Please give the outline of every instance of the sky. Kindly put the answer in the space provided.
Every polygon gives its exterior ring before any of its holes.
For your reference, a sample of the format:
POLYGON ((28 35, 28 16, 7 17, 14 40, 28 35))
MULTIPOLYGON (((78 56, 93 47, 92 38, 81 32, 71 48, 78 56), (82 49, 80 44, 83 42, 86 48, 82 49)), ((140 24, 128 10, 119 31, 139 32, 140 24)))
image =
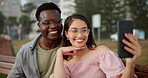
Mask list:
POLYGON ((28 1, 29 0, 20 0, 22 6, 26 4, 28 1))

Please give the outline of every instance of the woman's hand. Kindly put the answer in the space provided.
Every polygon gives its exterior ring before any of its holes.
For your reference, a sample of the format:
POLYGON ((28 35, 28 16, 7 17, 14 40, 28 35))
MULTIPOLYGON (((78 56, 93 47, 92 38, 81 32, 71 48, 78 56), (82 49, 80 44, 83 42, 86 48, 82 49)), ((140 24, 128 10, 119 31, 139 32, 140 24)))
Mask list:
POLYGON ((124 46, 124 49, 132 54, 133 54, 133 57, 132 58, 126 58, 126 65, 131 65, 134 64, 136 60, 141 56, 141 47, 137 38, 130 33, 127 33, 125 35, 126 38, 129 40, 129 42, 124 39, 122 40, 123 43, 126 44, 127 46, 124 46), (128 47, 127 47, 128 46, 128 47))
POLYGON ((71 56, 76 55, 77 55, 77 53, 73 51, 81 50, 79 49, 84 49, 85 47, 78 48, 71 46, 68 47, 63 47, 59 48, 57 52, 59 53, 59 52, 63 54, 64 55, 73 55, 71 56))

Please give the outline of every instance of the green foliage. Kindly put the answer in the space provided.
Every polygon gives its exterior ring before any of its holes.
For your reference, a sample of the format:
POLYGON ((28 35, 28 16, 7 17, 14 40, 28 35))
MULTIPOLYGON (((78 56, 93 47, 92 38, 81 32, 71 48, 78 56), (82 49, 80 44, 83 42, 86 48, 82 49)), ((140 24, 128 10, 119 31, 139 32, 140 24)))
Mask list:
POLYGON ((22 30, 21 35, 25 35, 30 33, 32 29, 31 30, 31 26, 35 21, 30 19, 30 17, 25 15, 23 15, 19 18, 19 22, 22 26, 21 32, 22 30))
POLYGON ((148 0, 130 0, 129 5, 131 9, 130 12, 132 13, 132 17, 135 25, 135 28, 139 29, 143 29, 146 33, 147 31, 147 36, 146 36, 148 39, 148 25, 147 27, 148 23, 147 20, 148 22, 148 0))
POLYGON ((31 30, 31 26, 35 21, 36 20, 31 20, 30 15, 29 17, 30 13, 37 7, 32 3, 29 3, 25 4, 25 5, 21 7, 21 12, 25 14, 23 15, 19 18, 19 22, 21 25, 22 26, 21 31, 21 35, 26 35, 30 33, 32 29, 31 30))
POLYGON ((18 26, 17 17, 13 16, 9 16, 11 17, 6 18, 5 24, 10 26, 14 26, 14 25, 18 26))
POLYGON ((4 24, 5 17, 1 11, 0 14, 0 34, 1 34, 5 33, 3 32, 5 23, 4 24))
POLYGON ((91 19, 92 15, 97 14, 101 14, 101 28, 107 29, 106 30, 101 32, 105 32, 108 33, 108 38, 109 36, 109 35, 116 32, 117 30, 117 25, 116 25, 118 20, 122 20, 133 19, 134 23, 135 24, 137 29, 146 29, 147 32, 148 30, 148 25, 147 27, 148 23, 148 0, 91 0, 93 1, 87 0, 75 0, 76 4, 76 12, 83 15, 87 17, 87 18, 91 23, 91 19))
POLYGON ((0 78, 7 78, 7 75, 0 74, 0 78))
POLYGON ((125 0, 91 0, 93 1, 87 0, 76 0, 76 12, 81 14, 87 17, 87 18, 91 23, 91 19, 92 15, 97 14, 101 14, 101 26, 107 29, 106 30, 107 33, 110 32, 108 35, 109 35, 117 31, 116 28, 116 24, 118 20, 122 20, 126 18, 125 15, 126 17, 126 7, 125 7, 127 3, 125 0))

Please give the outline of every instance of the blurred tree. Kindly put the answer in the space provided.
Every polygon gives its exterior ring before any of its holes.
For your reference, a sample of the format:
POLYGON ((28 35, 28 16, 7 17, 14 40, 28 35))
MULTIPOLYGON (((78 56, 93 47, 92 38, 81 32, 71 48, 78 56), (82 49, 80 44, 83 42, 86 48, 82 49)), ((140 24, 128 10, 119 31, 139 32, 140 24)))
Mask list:
POLYGON ((128 2, 124 0, 91 0, 93 1, 87 0, 75 0, 76 4, 76 12, 81 14, 87 17, 87 18, 91 23, 91 18, 93 14, 101 14, 101 28, 105 29, 105 31, 104 32, 108 34, 104 35, 109 38, 110 34, 115 33, 117 31, 116 27, 117 29, 117 25, 116 24, 118 20, 121 20, 126 19, 127 5, 128 2))
POLYGON ((130 11, 132 14, 131 13, 135 26, 135 28, 144 30, 146 34, 146 38, 148 38, 148 0, 129 0, 129 5, 131 9, 130 11))
POLYGON ((13 16, 8 16, 10 17, 6 18, 5 22, 7 23, 5 24, 10 26, 10 27, 15 25, 18 26, 17 17, 13 16))
POLYGON ((3 34, 4 32, 4 28, 5 22, 4 24, 5 17, 1 11, 0 14, 0 34, 3 34))
POLYGON ((24 14, 29 14, 37 7, 32 3, 28 3, 23 6, 21 6, 21 12, 26 13, 24 14))
POLYGON ((20 26, 18 27, 20 27, 19 38, 20 40, 22 36, 24 36, 28 35, 31 31, 31 29, 32 31, 31 26, 35 21, 30 18, 31 13, 30 15, 30 13, 35 9, 36 9, 36 6, 32 3, 28 3, 23 6, 21 6, 21 11, 23 14, 19 19, 20 26))
POLYGON ((7 33, 10 37, 11 36, 10 31, 13 26, 18 26, 19 25, 17 21, 17 17, 13 16, 9 16, 7 19, 6 17, 5 24, 7 28, 7 33))
POLYGON ((19 22, 21 26, 21 30, 20 35, 23 36, 24 34, 24 36, 30 33, 32 29, 31 30, 31 26, 35 21, 30 19, 30 17, 25 15, 23 15, 19 18, 19 22))

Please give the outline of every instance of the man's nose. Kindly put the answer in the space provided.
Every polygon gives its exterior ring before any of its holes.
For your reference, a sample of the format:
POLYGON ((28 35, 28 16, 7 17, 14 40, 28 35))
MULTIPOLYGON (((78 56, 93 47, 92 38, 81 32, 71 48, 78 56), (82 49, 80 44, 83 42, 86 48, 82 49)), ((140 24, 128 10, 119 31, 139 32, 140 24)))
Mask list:
POLYGON ((57 27, 55 23, 51 22, 50 24, 50 28, 56 28, 57 27))

